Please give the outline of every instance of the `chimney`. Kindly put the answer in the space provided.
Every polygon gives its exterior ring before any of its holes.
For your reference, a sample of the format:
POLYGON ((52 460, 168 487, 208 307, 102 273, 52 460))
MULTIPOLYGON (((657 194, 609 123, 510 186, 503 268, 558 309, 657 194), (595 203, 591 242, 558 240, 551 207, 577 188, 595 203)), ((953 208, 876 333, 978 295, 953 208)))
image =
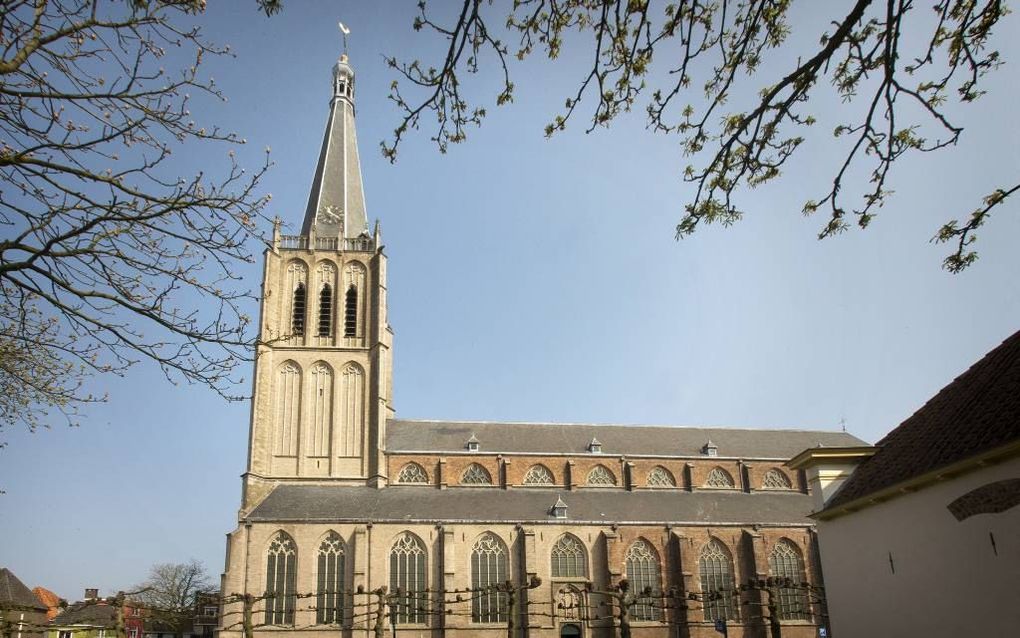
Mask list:
POLYGON ((98 588, 86 588, 84 596, 85 601, 93 601, 98 599, 98 592, 99 592, 98 588))

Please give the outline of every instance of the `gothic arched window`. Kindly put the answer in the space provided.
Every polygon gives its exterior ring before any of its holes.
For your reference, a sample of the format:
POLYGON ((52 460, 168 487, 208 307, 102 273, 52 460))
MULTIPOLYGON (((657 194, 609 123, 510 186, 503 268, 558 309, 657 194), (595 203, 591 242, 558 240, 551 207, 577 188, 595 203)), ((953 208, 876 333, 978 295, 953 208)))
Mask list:
POLYGON ((344 614, 345 544, 340 536, 335 532, 331 531, 321 543, 318 550, 317 571, 317 624, 343 624, 344 614))
POLYGON ((551 551, 551 574, 553 578, 587 578, 587 571, 586 551, 581 541, 571 534, 565 534, 557 540, 551 551))
POLYGON ((464 471, 461 477, 461 484, 470 485, 492 485, 492 479, 490 474, 487 469, 477 463, 473 463, 464 471))
POLYGON ((326 337, 330 336, 332 325, 332 308, 333 304, 332 287, 327 283, 322 286, 319 297, 319 308, 318 337, 326 337))
POLYGON ((306 291, 303 283, 297 282, 293 293, 291 325, 291 334, 294 336, 304 336, 306 304, 306 291))
POLYGON ((394 599, 396 623, 401 624, 420 624, 425 622, 428 603, 426 589, 426 562, 427 554, 423 543, 417 536, 405 531, 396 538, 390 552, 390 592, 398 597, 394 599))
POLYGON ((789 490, 793 487, 789 478, 780 470, 774 468, 767 471, 763 478, 762 485, 763 489, 789 490))
POLYGON ((427 473, 421 465, 413 462, 409 462, 402 467, 398 474, 397 483, 422 484, 427 484, 429 481, 427 473))
POLYGON ((733 478, 727 471, 720 467, 714 467, 709 473, 704 486, 709 488, 730 489, 735 488, 735 483, 733 478))
POLYGON ((539 485, 546 486, 554 484, 554 478, 550 470, 541 464, 531 466, 526 473, 523 479, 523 485, 539 485))
POLYGON ((273 538, 267 550, 267 559, 265 601, 265 625, 292 625, 294 621, 294 614, 296 598, 296 569, 297 557, 296 546, 292 538, 281 530, 273 538))
POLYGON ((794 544, 786 539, 782 539, 774 545, 769 555, 769 569, 772 576, 782 579, 789 579, 791 587, 780 587, 778 591, 778 617, 783 620, 805 620, 809 618, 809 606, 805 595, 805 591, 797 587, 804 579, 804 567, 800 552, 794 544))
POLYGON ((472 549, 471 559, 472 595, 472 623, 505 623, 507 619, 507 592, 493 590, 494 586, 504 584, 508 579, 508 564, 506 547, 500 539, 491 533, 485 533, 475 543, 472 549))
POLYGON ((654 621, 659 619, 659 609, 653 604, 660 591, 660 568, 658 556, 653 547, 647 542, 643 540, 637 540, 630 547, 626 555, 626 572, 632 594, 643 599, 631 608, 632 619, 642 621, 654 621), (643 597, 643 593, 647 588, 652 595, 643 597))
POLYGON ((706 621, 725 620, 738 620, 737 601, 735 597, 733 562, 730 553, 722 543, 716 539, 712 539, 702 549, 699 559, 699 567, 702 592, 705 596, 704 611, 706 621))
POLYGON ((348 287, 345 295, 344 332, 345 337, 357 337, 357 289, 353 284, 348 287))
POLYGON ((656 466, 648 473, 647 480, 647 485, 654 487, 676 487, 676 482, 671 472, 662 466, 656 466))
POLYGON ((588 474, 586 483, 590 486, 617 486, 616 477, 609 469, 602 465, 596 465, 588 474))

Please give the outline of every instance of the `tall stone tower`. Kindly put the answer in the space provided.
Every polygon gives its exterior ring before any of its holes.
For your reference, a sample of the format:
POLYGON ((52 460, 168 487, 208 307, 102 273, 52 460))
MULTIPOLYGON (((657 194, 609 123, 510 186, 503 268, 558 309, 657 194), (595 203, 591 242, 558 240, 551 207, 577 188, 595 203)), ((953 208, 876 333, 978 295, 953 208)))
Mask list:
POLYGON ((243 513, 253 507, 276 485, 288 482, 383 486, 387 480, 382 454, 387 418, 391 418, 391 332, 386 319, 386 265, 378 223, 369 235, 355 128, 354 73, 344 54, 334 67, 329 114, 300 235, 281 235, 279 221, 275 226, 271 248, 265 252, 260 331, 261 341, 257 354, 247 470, 244 476, 243 513))

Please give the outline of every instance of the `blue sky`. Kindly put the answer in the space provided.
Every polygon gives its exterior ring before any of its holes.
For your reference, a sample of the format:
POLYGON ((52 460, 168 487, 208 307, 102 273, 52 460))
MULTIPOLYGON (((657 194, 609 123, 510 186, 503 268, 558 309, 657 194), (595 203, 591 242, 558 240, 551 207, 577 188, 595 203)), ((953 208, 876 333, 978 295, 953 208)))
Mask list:
MULTIPOLYGON (((798 211, 840 156, 826 131, 846 106, 823 99, 815 104, 825 120, 778 185, 743 194, 747 217, 731 228, 706 227, 678 244, 672 231, 692 190, 679 179, 685 163, 675 139, 646 132, 640 108, 605 130, 584 136, 580 122, 549 141, 541 131, 579 80, 584 54, 570 50, 552 65, 535 60, 515 67, 516 97, 511 107, 494 108, 492 77, 474 78, 466 89, 490 108, 485 125, 443 157, 428 144, 426 130, 407 139, 395 166, 382 159, 377 146, 398 123, 398 112, 385 98, 392 76, 381 56, 435 56, 437 43, 411 31, 415 3, 290 2, 282 14, 267 20, 248 2, 212 3, 203 19, 209 39, 231 45, 237 59, 211 61, 211 71, 230 101, 197 115, 235 129, 250 141, 241 154, 253 163, 268 145, 276 165, 263 184, 273 195, 271 213, 299 226, 326 115, 331 67, 339 52, 338 18, 352 27, 350 58, 357 72, 357 120, 369 217, 382 222, 389 268, 390 320, 395 331, 395 408, 405 418, 629 423, 835 429, 841 427, 874 442, 1020 325, 1019 204, 1004 206, 980 234, 981 260, 960 276, 939 269, 947 248, 928 243, 942 222, 973 207, 982 195, 1016 177, 1020 163, 1020 134, 1015 119, 1017 44, 998 41, 1007 65, 991 80, 989 96, 960 113, 967 130, 958 148, 896 167, 892 185, 896 192, 869 229, 818 242, 821 219, 804 219, 798 211)), ((224 535, 235 525, 248 433, 248 404, 227 404, 204 388, 170 385, 152 368, 140 364, 124 379, 103 379, 96 387, 111 394, 109 403, 90 409, 80 427, 6 433, 8 445, 0 454, 0 520, 5 521, 0 560, 31 586, 42 585, 75 600, 87 585, 108 591, 138 583, 152 563, 202 559, 214 576, 222 570, 224 535)), ((1015 14, 999 27, 1000 34, 1017 31, 1015 14)), ((256 287, 261 265, 242 271, 256 287)), ((804 15, 808 40, 819 16, 804 15)))

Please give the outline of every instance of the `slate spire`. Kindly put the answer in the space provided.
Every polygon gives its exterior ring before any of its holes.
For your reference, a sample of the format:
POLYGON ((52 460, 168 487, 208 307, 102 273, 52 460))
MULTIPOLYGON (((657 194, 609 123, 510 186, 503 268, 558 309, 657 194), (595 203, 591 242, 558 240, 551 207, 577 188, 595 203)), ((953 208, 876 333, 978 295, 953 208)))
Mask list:
POLYGON ((344 52, 332 70, 333 82, 329 114, 302 227, 302 234, 308 236, 313 230, 317 238, 355 238, 368 232, 367 218, 355 127, 354 92, 354 72, 344 52))

